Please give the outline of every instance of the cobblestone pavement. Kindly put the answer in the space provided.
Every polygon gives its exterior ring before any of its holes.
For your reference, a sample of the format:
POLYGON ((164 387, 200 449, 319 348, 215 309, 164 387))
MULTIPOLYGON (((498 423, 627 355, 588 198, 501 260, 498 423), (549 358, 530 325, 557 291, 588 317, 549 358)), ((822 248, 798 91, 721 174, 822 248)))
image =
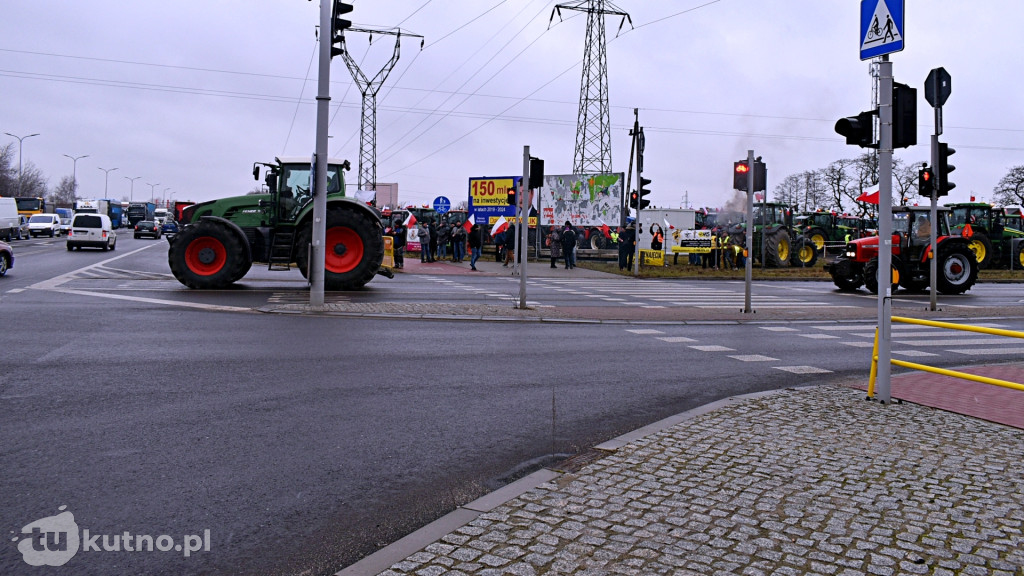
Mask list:
MULTIPOLYGON (((1024 431, 921 405, 866 402, 862 391, 840 386, 822 386, 732 399, 658 432, 616 445, 617 449, 574 472, 551 473, 548 480, 434 539, 409 550, 409 555, 380 573, 385 576, 581 574, 822 575, 1023 575, 1024 567, 1024 431)), ((340 574, 360 573, 356 564, 340 574)))

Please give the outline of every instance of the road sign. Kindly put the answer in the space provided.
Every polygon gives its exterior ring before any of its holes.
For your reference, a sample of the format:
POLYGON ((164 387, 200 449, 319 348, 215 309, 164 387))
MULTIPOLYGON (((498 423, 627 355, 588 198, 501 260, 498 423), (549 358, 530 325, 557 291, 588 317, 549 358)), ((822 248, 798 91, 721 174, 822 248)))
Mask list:
POLYGON ((930 71, 925 82, 925 97, 927 102, 936 108, 942 107, 948 98, 951 92, 951 77, 945 69, 940 67, 930 71))
POLYGON ((861 0, 860 39, 860 59, 865 60, 878 56, 904 50, 904 0, 861 0))
POLYGON ((448 198, 443 196, 436 197, 433 202, 433 207, 435 211, 439 214, 443 214, 448 212, 451 207, 451 203, 448 198))

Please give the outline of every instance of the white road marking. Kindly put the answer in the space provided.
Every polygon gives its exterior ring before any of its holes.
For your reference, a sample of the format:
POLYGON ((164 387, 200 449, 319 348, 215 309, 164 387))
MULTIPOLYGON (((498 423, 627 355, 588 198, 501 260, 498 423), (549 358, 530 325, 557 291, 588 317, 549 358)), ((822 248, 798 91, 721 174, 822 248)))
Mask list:
POLYGON ((759 327, 763 330, 771 331, 776 332, 795 332, 799 330, 789 327, 773 326, 768 327, 759 327))
POLYGON ((871 348, 874 346, 873 342, 857 341, 845 341, 840 343, 849 347, 865 348, 871 348))
POLYGON ((755 354, 749 355, 731 355, 728 357, 744 362, 757 362, 772 361, 776 361, 778 359, 767 356, 755 354))
MULTIPOLYGON (((1001 348, 1003 349, 953 349, 945 350, 948 352, 965 355, 975 356, 986 355, 1002 355, 1012 351, 1013 349, 1001 348)), ((1019 350, 1020 355, 1024 355, 1024 350, 1019 350)))
POLYGON ((907 350, 905 351, 892 351, 892 354, 897 354, 910 357, 919 357, 940 356, 937 354, 931 353, 923 351, 915 350, 907 350))
POLYGON ((832 373, 832 371, 811 366, 776 366, 772 368, 796 374, 815 374, 832 373))
POLYGON ((664 334, 664 332, 660 330, 654 329, 628 329, 625 331, 635 334, 643 335, 656 334, 664 334))
POLYGON ((730 348, 722 346, 714 345, 700 345, 696 346, 689 346, 690 348, 706 352, 728 352, 735 351, 735 349, 730 348))
POLYGON ((675 343, 696 342, 697 340, 690 338, 676 336, 678 337, 659 337, 656 339, 666 342, 671 343, 675 343))
POLYGON ((829 334, 809 333, 804 334, 798 334, 797 336, 810 339, 838 339, 841 337, 834 335, 829 334))

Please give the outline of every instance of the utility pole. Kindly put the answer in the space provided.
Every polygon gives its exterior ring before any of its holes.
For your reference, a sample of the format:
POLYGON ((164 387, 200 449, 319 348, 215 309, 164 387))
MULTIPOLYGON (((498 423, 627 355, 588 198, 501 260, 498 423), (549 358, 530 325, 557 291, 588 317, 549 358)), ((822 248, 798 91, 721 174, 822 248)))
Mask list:
POLYGON ((130 177, 124 176, 124 178, 129 179, 131 182, 130 197, 129 203, 133 202, 133 195, 134 181, 141 178, 142 177, 130 177))
POLYGON ((20 137, 10 133, 4 133, 7 135, 16 138, 19 142, 19 165, 18 188, 17 194, 21 197, 22 177, 23 170, 22 153, 22 148, 23 140, 34 136, 38 136, 38 133, 31 134, 26 136, 22 136, 20 137))
POLYGON ((376 182, 376 115, 377 95, 385 80, 399 60, 401 39, 402 35, 421 38, 421 51, 423 47, 423 36, 406 32, 399 29, 376 30, 363 28, 348 28, 349 31, 369 33, 371 42, 374 34, 395 36, 395 44, 392 56, 389 60, 373 78, 368 78, 351 56, 347 48, 344 35, 340 36, 338 51, 343 58, 356 84, 360 90, 362 98, 359 159, 357 188, 361 190, 375 190, 376 182))
POLYGON ((78 199, 77 192, 77 179, 76 175, 77 169, 77 160, 88 157, 88 155, 84 155, 75 157, 65 154, 63 156, 67 157, 73 160, 73 201, 76 201, 78 199))
POLYGON ((148 183, 145 185, 149 185, 151 188, 151 203, 155 203, 155 187, 160 185, 159 183, 155 184, 151 184, 148 183))
POLYGON ((633 26, 629 14, 621 10, 609 0, 579 0, 555 5, 548 25, 557 13, 560 19, 562 9, 587 13, 587 29, 582 72, 576 143, 573 168, 574 174, 607 173, 612 172, 610 111, 608 99, 608 74, 604 15, 622 16, 619 31, 627 20, 633 26))
POLYGON ((119 168, 112 168, 108 169, 100 167, 97 168, 105 172, 105 178, 104 199, 108 198, 108 182, 109 172, 117 170, 119 168))

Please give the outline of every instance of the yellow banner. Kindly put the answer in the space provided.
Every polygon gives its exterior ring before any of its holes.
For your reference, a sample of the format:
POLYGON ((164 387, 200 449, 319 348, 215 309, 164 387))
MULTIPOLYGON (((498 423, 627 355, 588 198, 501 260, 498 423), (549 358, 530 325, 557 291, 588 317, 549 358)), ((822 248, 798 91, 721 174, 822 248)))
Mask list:
POLYGON ((394 267, 393 237, 385 235, 387 236, 383 236, 384 244, 384 257, 382 262, 382 266, 390 268, 394 267))
POLYGON ((501 179, 470 179, 470 194, 473 206, 508 206, 508 191, 512 189, 513 185, 513 179, 507 178, 501 179))
MULTIPOLYGON (((502 216, 490 216, 488 220, 488 225, 492 227, 497 221, 502 216)), ((522 219, 510 217, 505 217, 509 224, 513 224, 518 225, 522 219)), ((532 215, 529 219, 529 227, 537 227, 537 217, 532 215)))
POLYGON ((654 250, 640 249, 640 264, 646 266, 664 266, 663 252, 660 250, 654 250))

